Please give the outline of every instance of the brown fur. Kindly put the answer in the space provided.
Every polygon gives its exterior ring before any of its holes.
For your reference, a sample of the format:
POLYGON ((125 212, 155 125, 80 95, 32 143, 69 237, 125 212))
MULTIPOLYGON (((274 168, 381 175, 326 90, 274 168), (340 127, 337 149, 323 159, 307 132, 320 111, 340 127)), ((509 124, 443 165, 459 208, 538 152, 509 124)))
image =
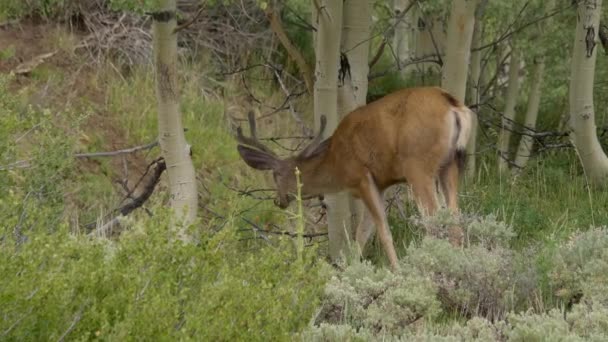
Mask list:
MULTIPOLYGON (((410 184, 422 215, 432 215, 438 207, 435 196, 435 181, 438 180, 449 208, 454 212, 458 212, 457 197, 457 185, 463 157, 463 149, 470 131, 471 111, 442 89, 434 87, 404 89, 390 94, 350 113, 342 120, 330 138, 317 146, 306 148, 312 152, 303 157, 296 157, 284 160, 267 161, 259 156, 241 156, 246 160, 265 160, 264 166, 273 169, 279 197, 278 204, 285 208, 289 202, 288 193, 295 191, 294 167, 298 167, 302 174, 303 194, 307 196, 347 191, 364 202, 370 216, 378 230, 379 236, 393 268, 397 267, 397 259, 384 211, 381 195, 384 190, 393 184, 406 182, 410 184)), ((357 229, 357 239, 362 249, 371 234, 363 222, 357 229)))

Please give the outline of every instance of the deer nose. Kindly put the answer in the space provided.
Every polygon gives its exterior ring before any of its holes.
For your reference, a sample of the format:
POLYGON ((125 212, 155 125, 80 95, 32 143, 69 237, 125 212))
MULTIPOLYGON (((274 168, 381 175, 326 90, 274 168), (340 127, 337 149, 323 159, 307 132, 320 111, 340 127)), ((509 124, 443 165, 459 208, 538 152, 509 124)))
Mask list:
POLYGON ((281 201, 281 200, 277 198, 278 199, 274 199, 274 202, 275 206, 280 207, 278 208, 284 209, 288 207, 289 203, 287 202, 281 201))

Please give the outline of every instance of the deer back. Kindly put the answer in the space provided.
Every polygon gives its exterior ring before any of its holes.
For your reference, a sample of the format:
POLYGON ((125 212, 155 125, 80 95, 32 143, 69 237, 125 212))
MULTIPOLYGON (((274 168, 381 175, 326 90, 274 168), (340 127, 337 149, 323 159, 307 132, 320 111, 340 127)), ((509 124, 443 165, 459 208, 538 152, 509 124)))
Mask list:
POLYGON ((460 111, 463 106, 451 96, 439 88, 432 87, 404 89, 390 94, 350 113, 342 120, 332 136, 326 161, 331 167, 336 177, 342 179, 346 187, 355 187, 369 170, 381 189, 405 180, 413 171, 435 174, 444 163, 451 158, 458 147, 457 140, 460 134, 467 135, 464 139, 468 141, 468 132, 462 128, 469 125, 470 117, 464 117, 460 111))

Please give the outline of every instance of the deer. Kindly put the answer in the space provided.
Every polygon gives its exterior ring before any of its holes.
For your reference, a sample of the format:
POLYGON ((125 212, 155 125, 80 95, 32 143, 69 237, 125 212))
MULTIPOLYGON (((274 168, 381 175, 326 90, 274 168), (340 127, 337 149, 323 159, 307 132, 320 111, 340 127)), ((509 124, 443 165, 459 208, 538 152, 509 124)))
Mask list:
POLYGON ((287 158, 280 158, 257 138, 255 118, 252 111, 248 116, 251 135, 246 137, 239 126, 236 136, 238 154, 249 167, 258 170, 271 170, 276 188, 275 205, 283 209, 288 207, 296 190, 295 168, 299 169, 301 182, 301 196, 308 198, 346 191, 365 205, 366 213, 356 228, 355 239, 361 252, 376 228, 382 246, 392 269, 397 270, 398 261, 384 208, 383 192, 391 186, 402 182, 410 185, 420 216, 432 216, 438 209, 437 188, 443 193, 448 211, 459 214, 457 189, 465 163, 467 143, 471 134, 473 111, 440 87, 419 87, 398 90, 348 113, 340 122, 331 136, 323 140, 326 123, 325 115, 320 117, 319 131, 308 146, 295 155, 287 158))

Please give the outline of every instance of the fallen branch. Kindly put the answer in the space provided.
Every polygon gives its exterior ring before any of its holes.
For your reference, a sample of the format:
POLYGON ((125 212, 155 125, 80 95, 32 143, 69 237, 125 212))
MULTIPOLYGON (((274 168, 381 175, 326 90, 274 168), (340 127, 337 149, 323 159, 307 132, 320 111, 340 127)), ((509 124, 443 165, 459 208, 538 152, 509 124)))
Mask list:
MULTIPOLYGON (((152 194, 156 186, 159 182, 162 174, 166 169, 166 164, 163 158, 161 157, 152 162, 148 168, 153 170, 152 174, 142 186, 142 191, 136 197, 130 197, 131 194, 128 195, 131 200, 117 209, 113 210, 113 213, 118 212, 119 214, 98 228, 97 231, 104 233, 108 231, 118 224, 120 223, 121 217, 127 216, 136 209, 142 206, 149 198, 152 194)), ((84 226, 86 230, 91 230, 97 226, 97 222, 91 222, 84 226)), ((147 175, 147 171, 137 183, 138 184, 142 183, 142 179, 147 175)))
POLYGON ((148 150, 158 146, 158 141, 156 140, 148 144, 137 146, 120 150, 105 152, 80 153, 74 154, 74 158, 83 158, 104 157, 108 157, 117 156, 121 155, 134 153, 143 150, 148 150))
MULTIPOLYGON (((77 153, 72 156, 75 158, 82 158, 105 157, 111 157, 134 153, 140 151, 144 150, 148 150, 158 146, 158 141, 155 141, 148 144, 124 149, 115 151, 100 152, 84 153, 77 153)), ((33 165, 31 163, 32 159, 28 159, 24 160, 20 160, 6 165, 0 165, 0 171, 6 171, 16 169, 20 169, 29 168, 33 165)))
POLYGON ((21 64, 16 67, 13 72, 17 75, 26 75, 31 73, 35 68, 41 64, 46 60, 57 54, 57 50, 51 52, 42 54, 35 57, 31 60, 27 62, 21 64))

